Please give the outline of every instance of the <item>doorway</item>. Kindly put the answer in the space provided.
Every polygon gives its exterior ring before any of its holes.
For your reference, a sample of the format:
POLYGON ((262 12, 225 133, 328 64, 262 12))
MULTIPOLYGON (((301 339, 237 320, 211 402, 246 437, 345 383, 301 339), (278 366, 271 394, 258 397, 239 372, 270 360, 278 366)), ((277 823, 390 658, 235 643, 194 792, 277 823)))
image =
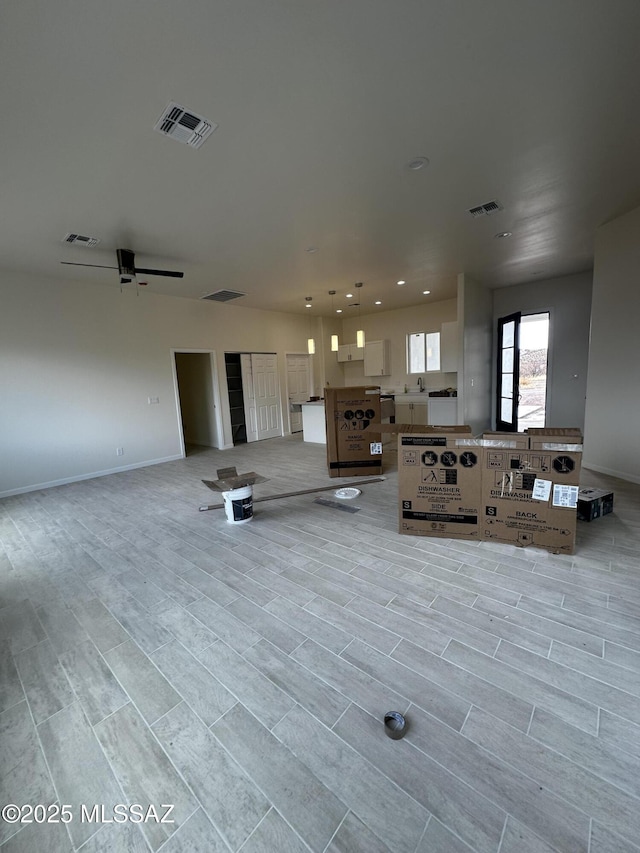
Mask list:
POLYGON ((546 422, 550 312, 523 315, 517 312, 498 320, 498 352, 497 409, 496 426, 498 430, 513 431, 523 431, 530 427, 544 427, 546 422))
POLYGON ((286 359, 288 403, 289 405, 289 420, 291 433, 301 432, 303 428, 301 403, 308 401, 311 389, 311 376, 309 355, 303 354, 286 354, 286 359))
POLYGON ((174 351, 175 384, 180 428, 184 455, 189 456, 206 448, 219 446, 218 437, 217 411, 214 387, 215 365, 213 353, 200 351, 174 351))

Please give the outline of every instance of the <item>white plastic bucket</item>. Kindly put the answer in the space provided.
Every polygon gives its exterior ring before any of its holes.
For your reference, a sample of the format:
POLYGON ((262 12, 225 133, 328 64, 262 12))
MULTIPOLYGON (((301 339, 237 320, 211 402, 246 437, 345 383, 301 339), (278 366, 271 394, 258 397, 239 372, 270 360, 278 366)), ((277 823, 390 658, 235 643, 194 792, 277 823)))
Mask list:
POLYGON ((252 486, 250 485, 222 493, 227 521, 231 523, 245 523, 252 520, 253 516, 253 497, 252 486))

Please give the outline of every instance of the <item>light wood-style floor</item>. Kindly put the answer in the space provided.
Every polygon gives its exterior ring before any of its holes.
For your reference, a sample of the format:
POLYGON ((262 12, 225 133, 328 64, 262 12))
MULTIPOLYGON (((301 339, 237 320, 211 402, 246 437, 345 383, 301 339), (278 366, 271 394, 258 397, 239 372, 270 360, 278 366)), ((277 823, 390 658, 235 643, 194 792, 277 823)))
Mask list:
POLYGON ((464 543, 397 535, 397 468, 392 444, 385 447, 385 482, 363 486, 355 514, 314 502, 332 492, 255 504, 251 523, 227 524, 223 510, 197 511, 219 499, 201 483, 229 464, 266 475, 269 481, 254 488, 255 497, 328 484, 323 446, 305 444, 296 436, 254 443, 224 453, 200 448, 184 460, 6 499, 0 502, 0 797, 4 803, 68 805, 69 823, 0 823, 1 853, 157 851, 195 853, 323 853, 638 853, 640 845, 640 487, 584 471, 583 485, 611 485, 615 492, 615 514, 579 526, 577 552, 573 558, 489 543, 464 543), (388 709, 405 713, 410 727, 403 741, 386 738, 381 720, 388 709), (113 818, 113 804, 141 804, 143 811, 119 811, 117 821, 101 823, 92 805, 104 804, 104 818, 113 818), (161 823, 165 804, 173 805, 169 823, 161 823), (151 803, 158 811, 135 823, 151 803))

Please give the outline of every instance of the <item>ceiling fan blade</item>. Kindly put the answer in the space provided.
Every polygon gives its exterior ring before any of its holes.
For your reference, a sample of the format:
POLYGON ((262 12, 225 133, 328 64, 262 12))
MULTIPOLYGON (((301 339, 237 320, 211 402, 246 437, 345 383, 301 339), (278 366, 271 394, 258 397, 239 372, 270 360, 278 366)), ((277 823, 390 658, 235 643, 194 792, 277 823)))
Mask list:
POLYGON ((110 269, 118 269, 118 267, 112 266, 99 265, 91 264, 85 264, 74 262, 61 262, 62 264, 71 265, 76 265, 86 267, 90 267, 110 269))
POLYGON ((169 277, 184 278, 184 272, 161 270, 149 269, 145 269, 136 267, 135 270, 136 274, 141 273, 143 274, 154 275, 169 277))

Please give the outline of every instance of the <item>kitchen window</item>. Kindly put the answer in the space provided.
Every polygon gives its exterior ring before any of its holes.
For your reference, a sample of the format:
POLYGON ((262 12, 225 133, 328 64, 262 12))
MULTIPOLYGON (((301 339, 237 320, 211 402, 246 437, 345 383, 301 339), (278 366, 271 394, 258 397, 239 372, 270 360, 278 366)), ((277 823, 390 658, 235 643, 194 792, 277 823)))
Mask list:
POLYGON ((407 374, 421 374, 427 372, 435 372, 440 371, 440 332, 419 332, 407 334, 407 374))

